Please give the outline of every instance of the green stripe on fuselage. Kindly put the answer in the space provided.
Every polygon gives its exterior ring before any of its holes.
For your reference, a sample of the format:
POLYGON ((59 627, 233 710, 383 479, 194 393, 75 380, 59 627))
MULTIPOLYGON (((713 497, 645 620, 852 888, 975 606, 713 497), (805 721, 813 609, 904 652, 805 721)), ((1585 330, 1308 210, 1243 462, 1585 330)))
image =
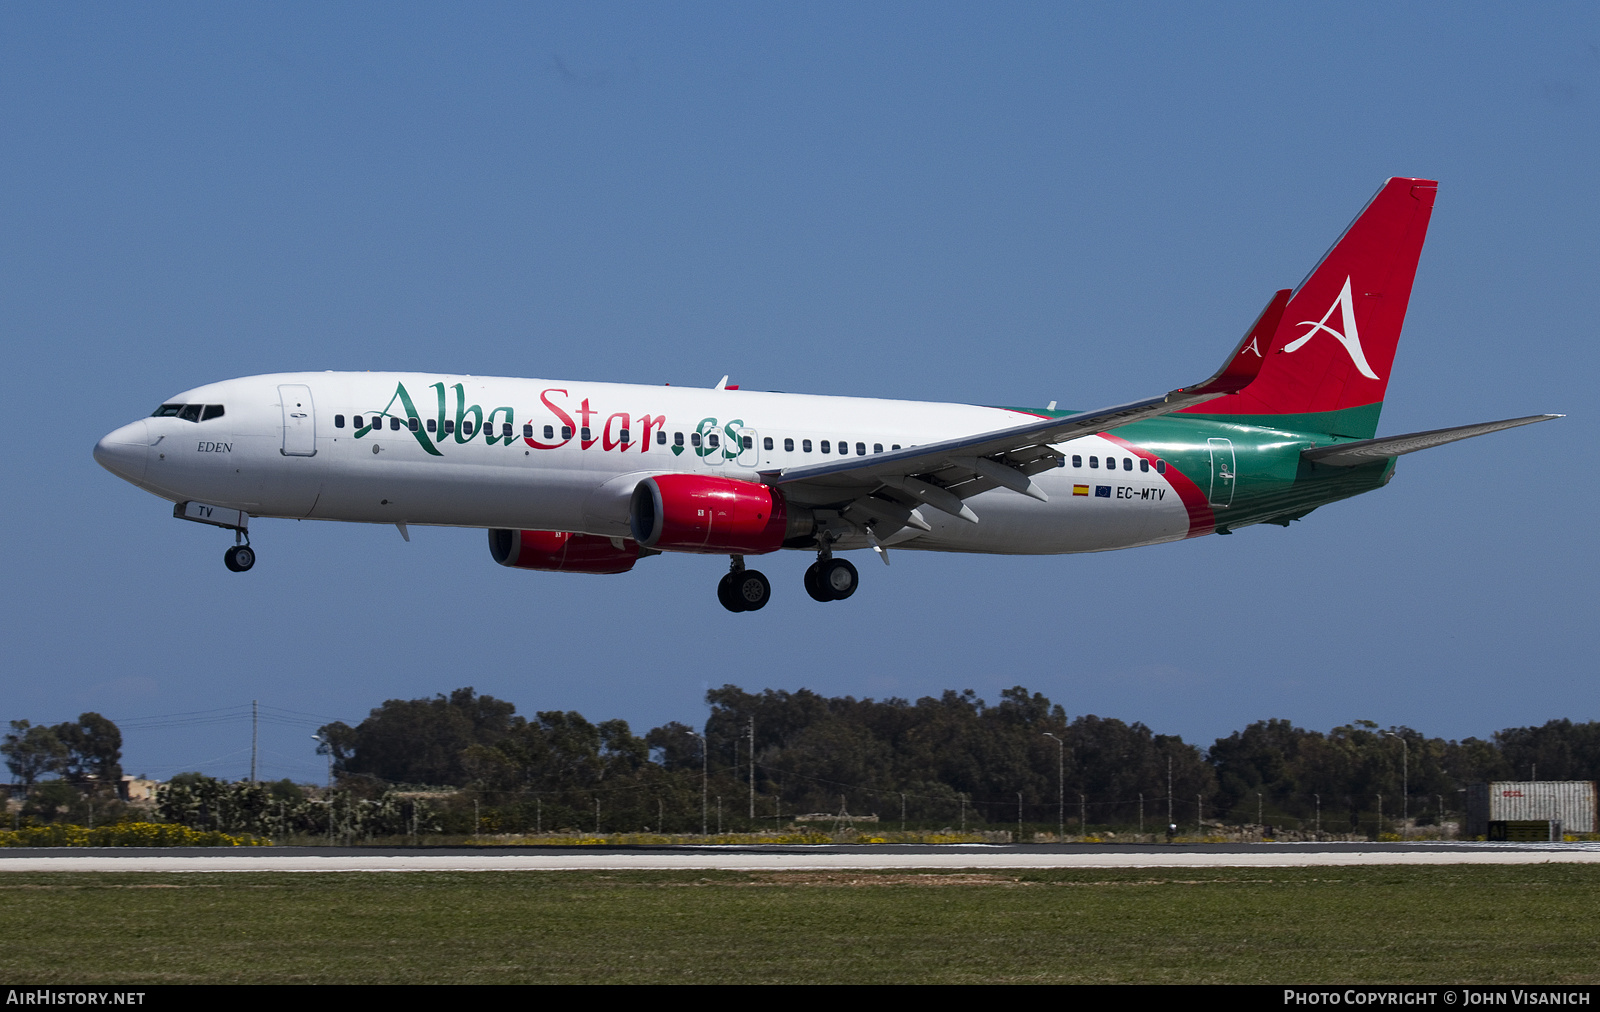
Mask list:
MULTIPOLYGON (((1214 507, 1218 529, 1229 529, 1262 522, 1286 523, 1322 505, 1371 491, 1386 484, 1393 475, 1394 457, 1355 467, 1337 467, 1309 463, 1299 456, 1304 449, 1375 437, 1382 402, 1337 411, 1270 415, 1171 414, 1125 425, 1110 432, 1178 467, 1206 495, 1214 494, 1212 439, 1228 439, 1235 461, 1235 476, 1230 505, 1214 507)), ((1006 409, 1046 417, 1063 417, 1078 413, 1072 410, 1002 406, 1006 409)))
POLYGON ((1299 432, 1327 434, 1355 439, 1369 439, 1376 435, 1382 402, 1335 411, 1263 415, 1187 413, 1178 417, 1204 419, 1299 432))
POLYGON ((1393 474, 1393 457, 1356 467, 1335 467, 1307 462, 1299 455, 1303 449, 1351 441, 1350 437, 1252 422, 1307 418, 1316 416, 1267 416, 1247 421, 1236 415, 1222 418, 1173 414, 1134 423, 1112 430, 1112 434, 1165 459, 1189 477, 1204 495, 1214 496, 1217 527, 1229 529, 1267 521, 1285 523, 1322 505, 1382 487, 1393 474), (1231 500, 1224 507, 1226 479, 1217 473, 1231 449, 1234 476, 1231 500), (1227 440, 1216 445, 1215 455, 1212 440, 1227 440))

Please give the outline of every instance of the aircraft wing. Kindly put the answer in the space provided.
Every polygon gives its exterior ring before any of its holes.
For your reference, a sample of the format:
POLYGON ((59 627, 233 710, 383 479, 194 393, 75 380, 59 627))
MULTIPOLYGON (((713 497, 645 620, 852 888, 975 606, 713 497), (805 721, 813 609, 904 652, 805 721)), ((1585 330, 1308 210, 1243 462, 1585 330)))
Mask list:
POLYGON ((1355 466, 1386 458, 1405 454, 1484 434, 1562 417, 1560 414, 1544 414, 1503 420, 1311 448, 1301 452, 1302 458, 1320 464, 1342 467, 1355 466))
POLYGON ((1217 373, 1200 383, 1156 397, 1061 417, 1035 419, 1010 427, 869 456, 760 472, 763 482, 782 490, 788 500, 807 506, 838 509, 843 519, 879 539, 905 526, 931 529, 916 511, 925 505, 975 523, 979 518, 961 501, 999 486, 1046 500, 1029 476, 1065 463, 1053 444, 1175 411, 1244 389, 1259 372, 1291 291, 1278 291, 1217 373))

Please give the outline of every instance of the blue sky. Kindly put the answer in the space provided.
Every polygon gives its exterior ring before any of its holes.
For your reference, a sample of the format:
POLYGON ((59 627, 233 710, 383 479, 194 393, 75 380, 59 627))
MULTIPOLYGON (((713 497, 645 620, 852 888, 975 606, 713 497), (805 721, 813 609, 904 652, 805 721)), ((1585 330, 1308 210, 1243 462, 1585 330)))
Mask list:
POLYGON ((324 718, 360 719, 374 704, 470 686, 519 704, 634 722, 701 721, 707 684, 911 698, 969 686, 988 698, 1021 683, 1080 713, 1119 717, 1202 743, 1268 716, 1322 729, 1360 717, 1457 738, 1558 717, 1595 720, 1596 571, 1593 387, 1600 134, 1600 12, 1579 3, 1538 5, 820 5, 6 5, 0 11, 0 328, 14 410, 3 489, 0 718, 57 722, 91 709, 128 723, 128 771, 246 773, 249 700, 293 713, 264 729, 262 775, 315 779, 324 770, 308 736, 324 718), (1388 489, 1319 510, 1301 524, 1092 557, 990 558, 896 552, 891 569, 863 561, 864 588, 846 604, 816 605, 800 591, 803 553, 763 561, 777 597, 762 613, 730 616, 713 599, 718 559, 663 556, 620 578, 523 573, 494 566, 480 531, 391 528, 262 520, 251 530, 262 560, 246 577, 223 570, 226 533, 171 520, 168 505, 102 471, 89 455, 96 438, 189 386, 234 376, 298 369, 399 369, 711 386, 725 372, 744 387, 933 400, 1092 407, 1157 393, 1208 374, 1276 288, 1296 284, 1386 176, 1429 175, 1442 184, 1380 430, 1394 433, 1553 410, 1569 418, 1404 458, 1388 489), (133 720, 196 711, 207 719, 133 720))

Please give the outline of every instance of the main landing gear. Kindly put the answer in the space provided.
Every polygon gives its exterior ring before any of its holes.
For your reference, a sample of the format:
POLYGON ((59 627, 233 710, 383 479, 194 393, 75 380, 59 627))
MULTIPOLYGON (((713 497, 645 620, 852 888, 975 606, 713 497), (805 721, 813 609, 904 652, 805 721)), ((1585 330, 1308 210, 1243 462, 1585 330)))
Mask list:
POLYGON ((824 602, 847 599, 856 591, 859 583, 858 570, 847 560, 830 556, 820 558, 806 570, 804 577, 805 590, 815 601, 824 602))
MULTIPOLYGON (((722 577, 717 588, 718 601, 730 612, 756 611, 765 606, 770 599, 771 585, 763 573, 745 568, 743 556, 733 555, 729 572, 722 577)), ((830 552, 823 551, 815 563, 806 570, 804 578, 805 589, 811 598, 820 602, 843 600, 850 597, 858 587, 859 575, 855 566, 846 559, 832 557, 830 552)))
POLYGON ((770 599, 771 587, 767 578, 758 571, 745 569, 742 555, 733 555, 730 570, 718 583, 717 594, 720 603, 731 612, 755 611, 765 606, 770 599))

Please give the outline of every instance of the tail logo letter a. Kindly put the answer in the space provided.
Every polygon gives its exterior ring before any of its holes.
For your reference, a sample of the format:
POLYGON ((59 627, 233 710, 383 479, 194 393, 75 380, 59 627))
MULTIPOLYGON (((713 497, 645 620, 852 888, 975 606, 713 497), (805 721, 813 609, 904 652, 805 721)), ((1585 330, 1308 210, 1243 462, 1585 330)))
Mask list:
POLYGON ((1346 349, 1358 371, 1369 379, 1379 380, 1366 360, 1359 338, 1354 312, 1350 277, 1348 275, 1339 296, 1329 308, 1320 321, 1301 321, 1298 325, 1312 327, 1304 335, 1284 347, 1284 353, 1292 353, 1306 344, 1320 331, 1324 331, 1339 341, 1346 349), (1327 325, 1336 308, 1340 311, 1344 329, 1343 333, 1327 325))

